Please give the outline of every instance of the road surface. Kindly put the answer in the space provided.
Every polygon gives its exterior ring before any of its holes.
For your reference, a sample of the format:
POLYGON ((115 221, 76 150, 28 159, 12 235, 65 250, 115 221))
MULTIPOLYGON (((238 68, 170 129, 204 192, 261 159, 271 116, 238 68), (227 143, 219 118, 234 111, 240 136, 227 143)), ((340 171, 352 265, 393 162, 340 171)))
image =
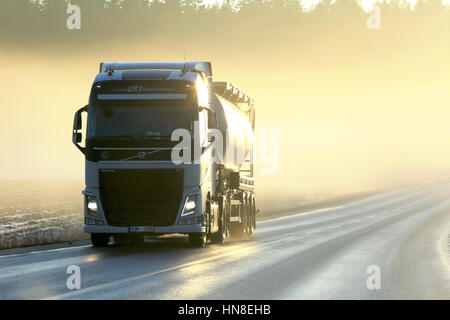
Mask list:
POLYGON ((405 188, 387 191, 355 200, 283 215, 267 217, 258 221, 256 232, 252 239, 209 246, 204 249, 189 248, 185 236, 174 236, 148 242, 138 247, 92 248, 88 242, 69 245, 21 249, 0 252, 0 299, 265 299, 450 299, 449 229, 450 217, 450 179, 443 179, 405 188), (80 266, 81 290, 67 289, 67 268, 72 265, 80 266))

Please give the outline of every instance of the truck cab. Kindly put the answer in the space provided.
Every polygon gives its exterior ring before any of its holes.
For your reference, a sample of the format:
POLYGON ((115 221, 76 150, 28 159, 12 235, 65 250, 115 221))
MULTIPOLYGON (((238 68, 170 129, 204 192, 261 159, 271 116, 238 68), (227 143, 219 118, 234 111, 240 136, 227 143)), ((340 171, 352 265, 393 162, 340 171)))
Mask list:
POLYGON ((90 233, 93 246, 107 246, 112 235, 115 242, 141 238, 145 235, 180 233, 189 235, 189 241, 192 246, 204 246, 208 240, 223 242, 231 229, 232 204, 242 206, 241 200, 237 201, 233 192, 240 189, 241 178, 238 169, 225 169, 225 163, 217 163, 210 131, 219 129, 225 117, 221 104, 213 89, 211 64, 207 62, 187 62, 183 63, 102 63, 91 89, 89 104, 75 113, 72 141, 85 156, 85 188, 82 192, 84 197, 85 232, 90 233), (234 178, 234 185, 228 183, 234 178), (81 133, 84 128, 85 138, 81 133))

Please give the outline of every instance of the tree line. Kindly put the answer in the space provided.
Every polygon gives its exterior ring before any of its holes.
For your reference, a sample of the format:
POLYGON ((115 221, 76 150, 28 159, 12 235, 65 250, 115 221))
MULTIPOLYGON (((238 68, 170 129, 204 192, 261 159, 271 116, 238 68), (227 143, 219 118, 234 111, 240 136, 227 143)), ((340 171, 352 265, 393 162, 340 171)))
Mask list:
MULTIPOLYGON (((236 38, 266 35, 268 40, 278 34, 300 29, 306 25, 334 25, 341 19, 352 17, 364 17, 365 14, 354 0, 339 0, 332 5, 326 1, 319 3, 313 12, 304 12, 300 0, 226 0, 221 7, 204 7, 201 0, 168 0, 164 2, 156 0, 0 0, 0 46, 27 46, 38 47, 57 43, 67 45, 94 42, 104 38, 115 39, 126 39, 131 36, 150 38, 155 37, 192 37, 196 34, 206 34, 227 38, 231 32, 236 38), (68 4, 78 5, 81 10, 81 30, 67 30, 66 25, 68 4)), ((433 6, 442 6, 438 0, 431 3, 420 2, 416 10, 433 10, 433 6)), ((383 7, 383 13, 399 9, 393 4, 383 7)))

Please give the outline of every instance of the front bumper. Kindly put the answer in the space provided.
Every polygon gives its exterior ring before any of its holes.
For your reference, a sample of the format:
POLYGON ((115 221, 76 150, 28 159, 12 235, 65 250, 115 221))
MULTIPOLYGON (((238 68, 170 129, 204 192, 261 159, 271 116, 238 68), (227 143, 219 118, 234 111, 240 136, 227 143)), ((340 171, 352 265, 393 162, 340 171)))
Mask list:
MULTIPOLYGON (((193 233, 202 233, 206 231, 206 227, 201 224, 192 224, 190 225, 176 225, 161 227, 155 227, 153 234, 169 234, 178 233, 182 234, 193 233)), ((89 233, 108 233, 106 234, 128 233, 132 234, 137 232, 129 232, 128 227, 116 227, 100 225, 88 225, 84 224, 84 232, 89 233)))

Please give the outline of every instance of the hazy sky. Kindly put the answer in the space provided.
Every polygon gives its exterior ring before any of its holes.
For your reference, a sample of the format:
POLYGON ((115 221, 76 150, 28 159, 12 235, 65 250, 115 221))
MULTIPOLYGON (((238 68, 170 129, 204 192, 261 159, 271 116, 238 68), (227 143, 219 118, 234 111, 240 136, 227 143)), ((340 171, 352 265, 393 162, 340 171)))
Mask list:
MULTIPOLYGON (((258 177, 259 191, 274 196, 287 186, 294 193, 342 193, 397 184, 450 172, 450 89, 450 12, 439 2, 415 5, 415 11, 390 5, 381 6, 381 30, 369 30, 366 23, 369 16, 358 6, 348 1, 339 1, 332 6, 320 5, 310 13, 257 5, 237 12, 214 10, 179 14, 175 8, 128 10, 93 8, 81 0, 82 30, 67 30, 65 26, 66 12, 58 7, 40 13, 19 8, 14 18, 0 20, 0 58, 2 62, 0 133, 3 153, 0 179, 83 178, 83 156, 71 143, 73 113, 87 103, 90 87, 101 61, 166 61, 187 59, 212 61, 216 80, 232 81, 253 95, 256 101, 258 128, 274 128, 280 130, 280 169, 277 175, 258 177)), ((13 9, 7 8, 2 17, 10 16, 13 9)))

